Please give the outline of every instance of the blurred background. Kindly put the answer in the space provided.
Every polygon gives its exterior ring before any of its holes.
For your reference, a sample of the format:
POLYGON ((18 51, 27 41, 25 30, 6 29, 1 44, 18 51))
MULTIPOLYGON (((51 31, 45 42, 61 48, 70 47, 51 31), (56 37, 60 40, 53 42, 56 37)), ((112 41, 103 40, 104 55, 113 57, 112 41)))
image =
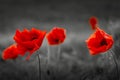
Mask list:
MULTIPOLYGON (((41 48, 40 49, 41 54, 41 58, 42 80, 96 80, 118 80, 118 75, 116 71, 116 65, 114 64, 113 56, 110 55, 109 51, 104 54, 95 56, 91 56, 86 46, 85 40, 89 37, 91 33, 93 33, 88 22, 89 18, 92 16, 96 16, 99 20, 100 28, 105 30, 105 31, 113 36, 115 40, 115 43, 112 49, 113 53, 118 55, 114 56, 117 62, 118 60, 119 62, 119 40, 120 31, 119 33, 120 25, 120 1, 118 0, 64 0, 0 0, 0 47, 1 55, 3 50, 7 47, 14 43, 13 37, 15 33, 16 29, 18 29, 22 30, 25 28, 30 29, 33 27, 38 29, 50 31, 52 28, 56 26, 65 28, 67 31, 67 38, 64 43, 59 47, 61 47, 60 62, 56 64, 60 66, 60 70, 56 65, 48 67, 51 69, 44 68, 46 67, 44 66, 50 66, 46 63, 47 49, 47 43, 45 39, 44 42, 41 48), (48 77, 47 79, 45 78, 48 77)), ((1 58, 0 65, 0 80, 41 80, 39 77, 39 67, 38 63, 39 63, 36 55, 34 55, 32 59, 29 61, 25 61, 24 58, 19 58, 16 60, 3 61, 1 58)), ((54 53, 51 55, 55 57, 54 53)), ((119 68, 119 63, 117 65, 119 68)), ((55 60, 54 58, 53 63, 55 60)), ((52 52, 55 53, 55 51, 52 52)), ((53 50, 55 49, 54 47, 53 50)))

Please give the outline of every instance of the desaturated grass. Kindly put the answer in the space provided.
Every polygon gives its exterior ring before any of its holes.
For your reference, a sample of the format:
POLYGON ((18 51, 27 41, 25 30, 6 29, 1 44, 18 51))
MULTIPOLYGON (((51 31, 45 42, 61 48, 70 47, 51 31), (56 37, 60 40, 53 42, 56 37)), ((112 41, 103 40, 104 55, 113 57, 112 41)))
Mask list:
MULTIPOLYGON (((56 62, 56 55, 54 58, 52 63, 48 65, 46 61, 46 55, 44 55, 47 51, 46 47, 44 47, 39 51, 34 54, 37 54, 42 53, 41 56, 41 72, 42 80, 118 80, 118 78, 116 66, 114 62, 113 57, 116 59, 118 68, 120 67, 119 60, 120 59, 119 56, 120 51, 119 47, 120 47, 119 41, 120 41, 119 35, 120 35, 119 31, 117 32, 116 30, 120 29, 117 27, 117 29, 111 29, 113 30, 112 34, 114 38, 115 42, 115 43, 111 49, 112 50, 114 55, 112 56, 110 52, 111 51, 108 51, 102 54, 95 56, 90 56, 88 50, 84 41, 80 41, 78 40, 72 39, 68 42, 64 43, 66 44, 61 45, 60 58, 58 62, 56 62)), ((31 59, 29 61, 25 61, 25 57, 21 58, 21 57, 15 60, 13 60, 3 61, 1 58, 0 61, 0 80, 40 80, 39 73, 39 65, 37 55, 33 55, 31 59)), ((54 56, 53 53, 52 55, 54 56)))
MULTIPOLYGON (((77 53, 81 51, 78 49, 70 48, 67 46, 66 48, 65 45, 62 49, 61 54, 62 54, 59 63, 53 62, 56 64, 54 65, 47 65, 45 62, 44 58, 41 58, 42 80, 117 80, 117 75, 114 62, 113 63, 113 59, 109 59, 110 56, 109 53, 107 53, 94 57, 89 56, 86 54, 84 55, 85 52, 88 53, 87 48, 84 47, 84 44, 76 44, 71 46, 76 46, 80 48, 81 50, 82 48, 81 53, 77 53), (76 50, 76 53, 73 51, 76 50), (87 57, 84 56, 87 55, 87 57)), ((14 61, 15 60, 4 61, 0 61, 0 80, 39 80, 38 74, 39 72, 38 67, 38 61, 37 56, 34 56, 30 61, 26 61, 23 59, 18 59, 14 61)))

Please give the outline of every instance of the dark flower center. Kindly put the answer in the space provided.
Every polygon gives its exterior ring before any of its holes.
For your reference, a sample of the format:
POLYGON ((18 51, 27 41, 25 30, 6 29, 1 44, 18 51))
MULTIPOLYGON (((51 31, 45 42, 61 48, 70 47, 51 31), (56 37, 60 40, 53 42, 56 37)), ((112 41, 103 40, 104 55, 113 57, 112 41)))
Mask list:
POLYGON ((57 43, 61 40, 58 39, 53 40, 57 43))
POLYGON ((107 45, 108 45, 106 39, 102 39, 101 43, 100 41, 100 46, 107 45))
POLYGON ((37 36, 33 36, 31 39, 31 41, 37 39, 38 37, 37 36))

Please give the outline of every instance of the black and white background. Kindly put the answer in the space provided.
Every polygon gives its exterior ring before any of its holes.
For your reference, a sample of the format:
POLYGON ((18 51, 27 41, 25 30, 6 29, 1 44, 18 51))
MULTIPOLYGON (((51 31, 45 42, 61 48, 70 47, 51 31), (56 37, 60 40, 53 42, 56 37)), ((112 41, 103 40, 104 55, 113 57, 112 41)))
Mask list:
POLYGON ((43 44, 39 50, 34 54, 33 55, 29 61, 24 60, 25 57, 19 57, 18 59, 14 60, 3 61, 0 57, 0 80, 114 80, 118 80, 118 76, 120 75, 120 72, 118 73, 120 66, 119 60, 120 46, 120 1, 118 0, 0 0, 0 56, 1 56, 3 50, 7 47, 14 43, 13 37, 15 33, 16 29, 18 29, 22 30, 25 28, 30 29, 34 27, 38 29, 50 31, 49 30, 56 26, 65 28, 67 31, 67 37, 65 41, 62 45, 53 47, 51 50, 54 52, 50 54, 54 58, 51 64, 47 64, 46 60, 47 56, 47 49, 48 49, 46 40, 44 40, 43 44), (100 27, 110 34, 114 37, 115 42, 112 48, 110 49, 112 50, 114 55, 111 55, 110 51, 108 51, 102 54, 94 56, 91 56, 88 51, 85 41, 90 35, 92 31, 88 22, 88 21, 91 16, 96 16, 99 20, 100 27), (58 51, 56 51, 58 47, 61 47, 59 60, 60 61, 56 62, 56 55, 58 54, 53 54, 58 51), (40 54, 41 58, 40 67, 37 55, 38 54, 40 54), (116 68, 116 66, 114 62, 113 57, 114 57, 117 63, 118 70, 116 68), (39 68, 41 68, 41 70, 39 73, 39 68), (41 74, 41 79, 40 78, 40 72, 41 74))

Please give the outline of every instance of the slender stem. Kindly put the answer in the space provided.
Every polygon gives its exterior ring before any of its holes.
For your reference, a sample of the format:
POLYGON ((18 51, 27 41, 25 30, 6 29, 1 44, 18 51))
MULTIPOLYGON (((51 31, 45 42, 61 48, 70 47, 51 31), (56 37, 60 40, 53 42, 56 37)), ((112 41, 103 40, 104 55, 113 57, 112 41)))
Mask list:
POLYGON ((116 59, 115 58, 112 50, 110 50, 110 52, 114 61, 114 65, 115 63, 117 73, 118 79, 119 80, 119 71, 116 59))
MULTIPOLYGON (((47 72, 48 70, 47 74, 49 79, 47 80, 51 80, 51 70, 49 68, 51 61, 51 54, 52 56, 50 48, 52 46, 47 45, 48 49, 47 58, 47 72)), ((53 76, 53 73, 52 74, 53 76)))
POLYGON ((57 58, 58 62, 59 62, 61 55, 60 51, 61 53, 61 46, 59 44, 58 49, 58 53, 55 54, 57 54, 57 58))
POLYGON ((40 56, 38 53, 38 59, 39 69, 38 67, 39 71, 39 80, 41 80, 41 67, 40 63, 41 65, 40 56))
POLYGON ((50 63, 50 56, 51 58, 50 46, 48 44, 48 52, 47 56, 48 60, 47 59, 48 66, 50 63))

